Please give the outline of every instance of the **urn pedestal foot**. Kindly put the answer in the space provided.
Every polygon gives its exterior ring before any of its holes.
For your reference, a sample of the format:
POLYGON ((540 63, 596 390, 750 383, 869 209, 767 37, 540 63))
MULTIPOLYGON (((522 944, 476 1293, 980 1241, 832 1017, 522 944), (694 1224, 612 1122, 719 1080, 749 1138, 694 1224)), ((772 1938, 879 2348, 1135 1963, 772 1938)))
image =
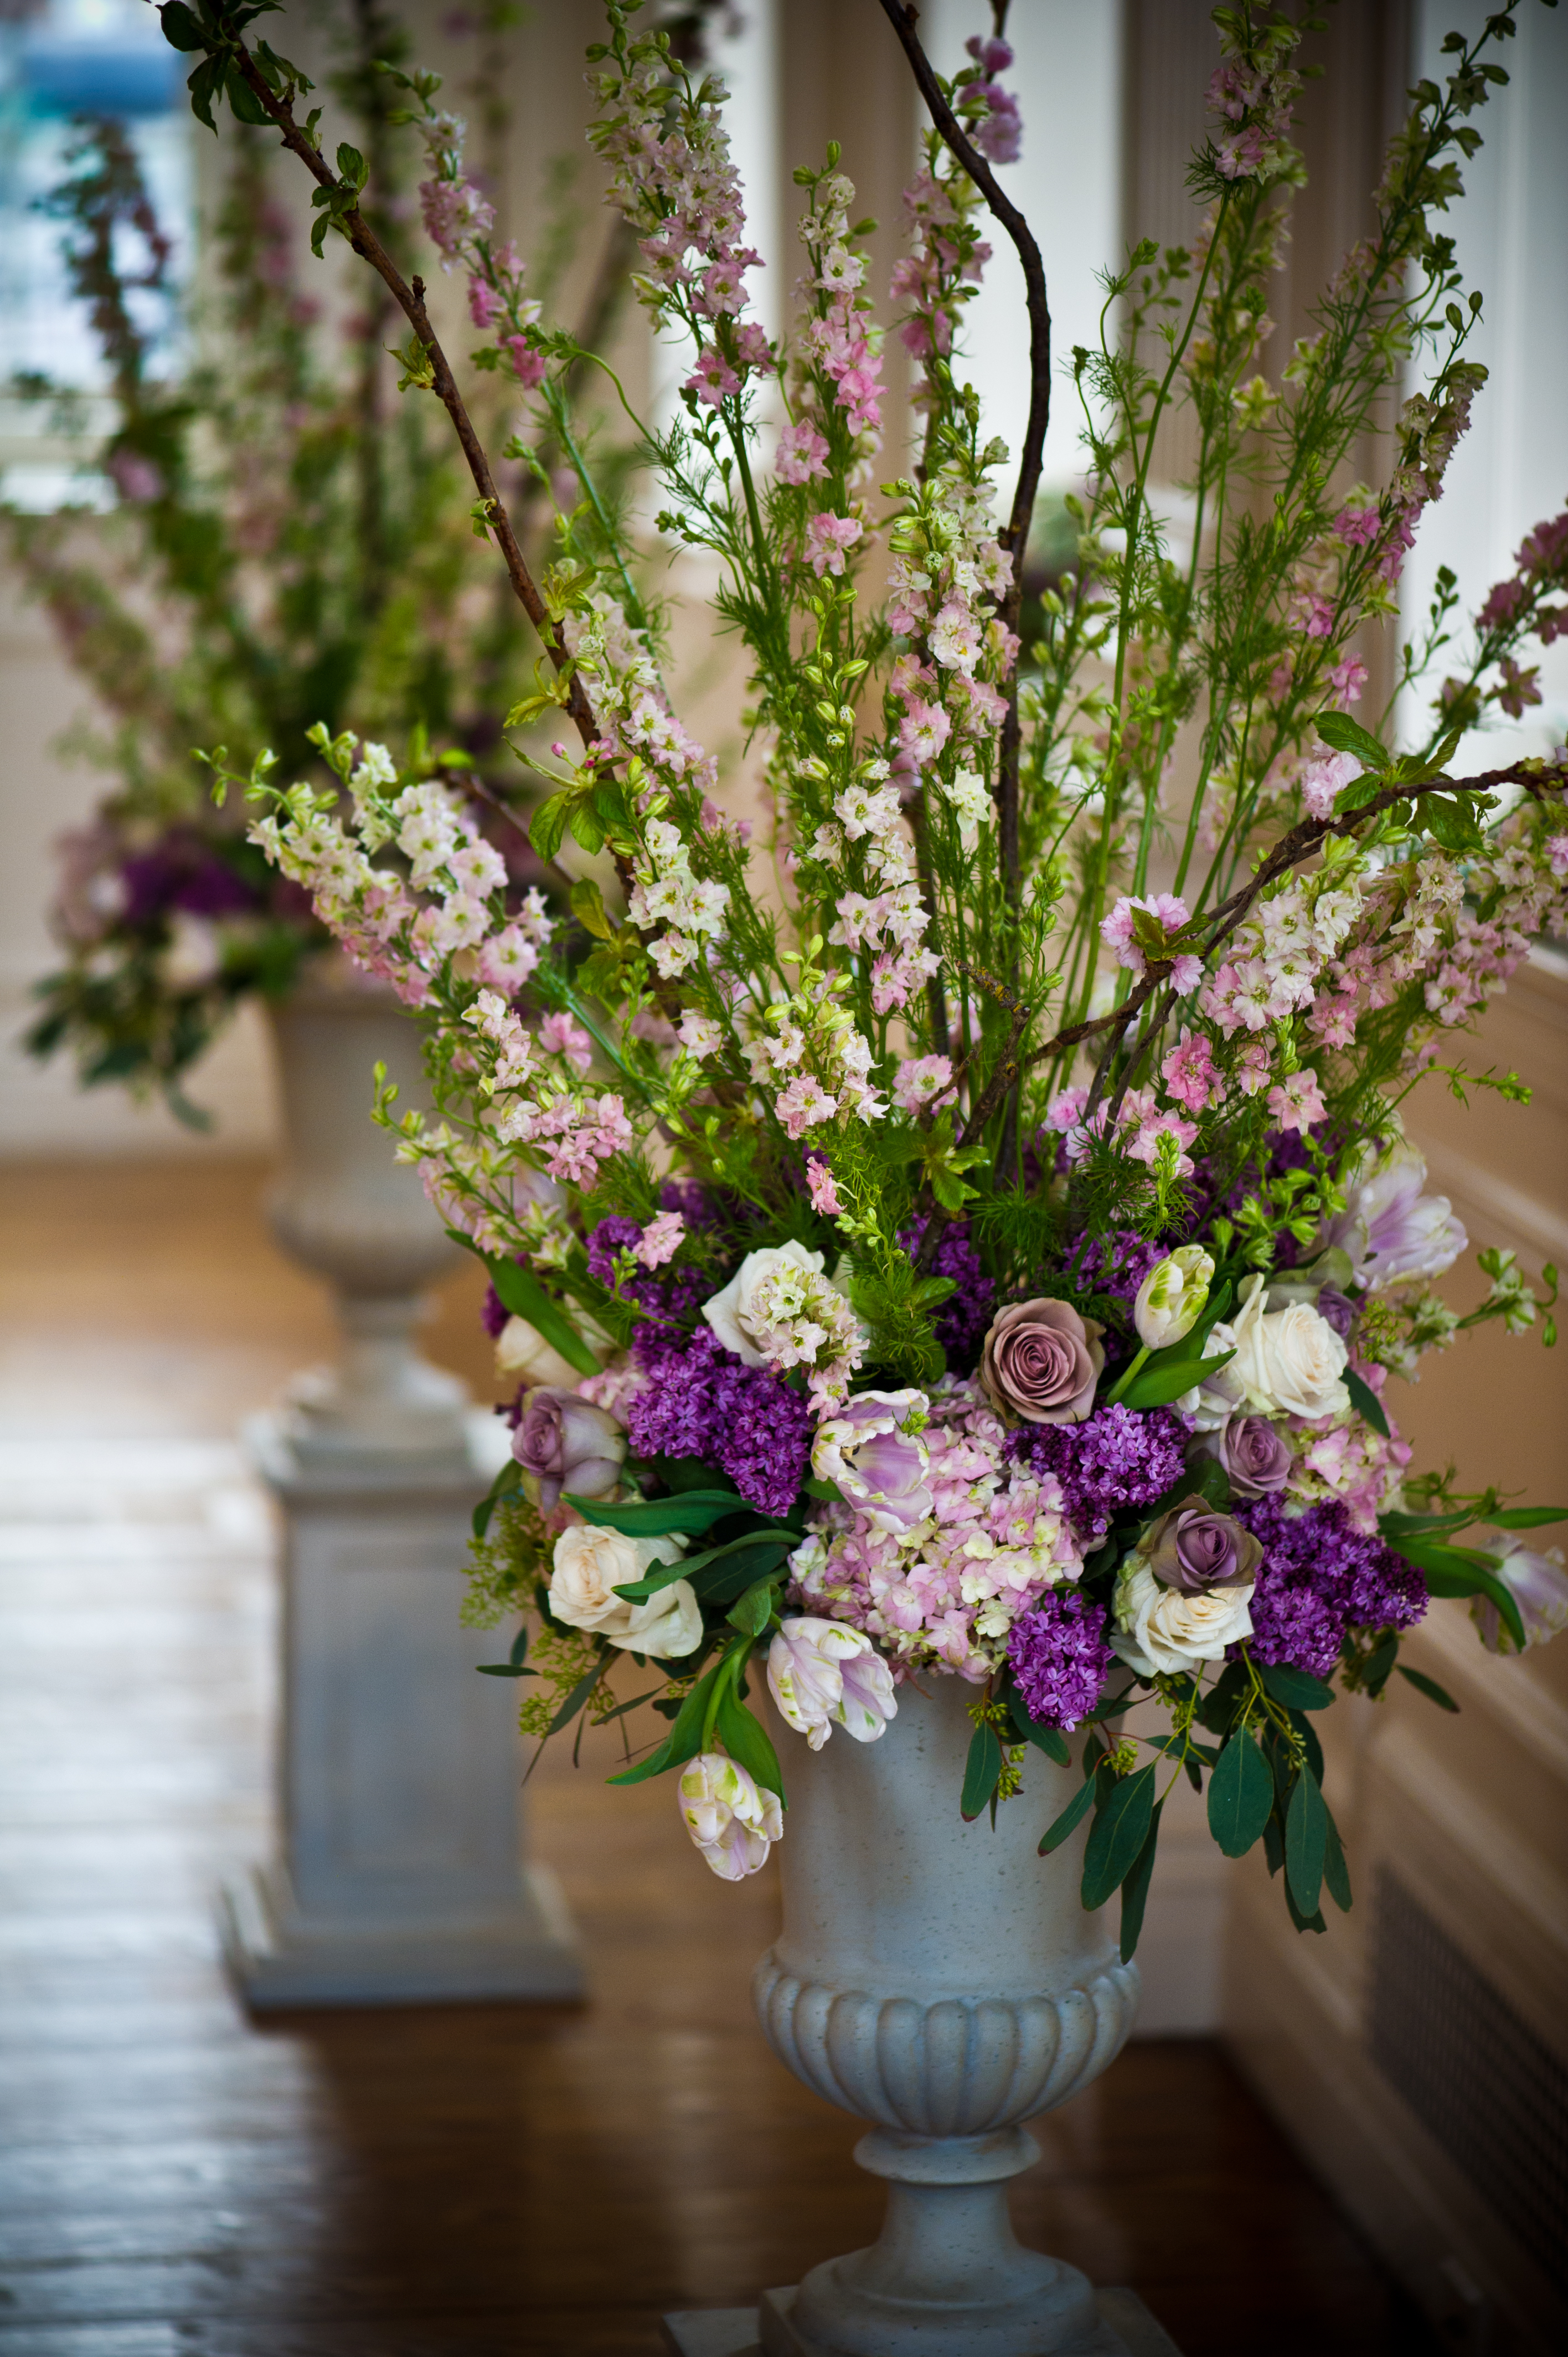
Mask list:
POLYGON ((1019 2244, 1011 2225, 1006 2180, 1038 2159, 1040 2148, 1020 2126, 989 2134, 940 2138, 878 2128, 862 2138, 854 2152, 858 2165, 888 2179, 887 2206, 881 2235, 869 2248, 824 2262, 801 2279, 788 2319, 763 2315, 762 2346, 767 2357, 1071 2357, 1090 2352, 1120 2357, 1120 2345, 1101 2332, 1090 2284, 1079 2271, 1019 2244))
MULTIPOLYGON (((766 2291, 757 2309, 688 2311, 667 2315, 662 2321, 668 2343, 677 2357, 770 2357, 775 2349, 788 2352, 788 2357, 818 2357, 817 2348, 796 2334, 792 2320, 797 2288, 784 2287, 766 2291)), ((1136 2294, 1127 2287, 1114 2287, 1095 2292, 1094 2298, 1101 2338, 1087 2344, 1100 2357, 1181 2357, 1181 2352, 1136 2294)))
POLYGON ((471 1510, 493 1474, 494 1420, 477 1417, 457 1463, 420 1463, 395 1453, 329 1463, 295 1446, 286 1419, 259 1418, 246 1433, 285 1527, 284 1714, 281 1731, 283 1856, 261 1872, 235 1875, 221 1896, 219 1922, 230 1969, 252 2008, 578 1997, 585 1974, 570 1922, 552 1877, 525 1866, 521 1854, 521 1765, 513 1684, 475 1674, 497 1651, 497 1638, 459 1623, 471 1510))

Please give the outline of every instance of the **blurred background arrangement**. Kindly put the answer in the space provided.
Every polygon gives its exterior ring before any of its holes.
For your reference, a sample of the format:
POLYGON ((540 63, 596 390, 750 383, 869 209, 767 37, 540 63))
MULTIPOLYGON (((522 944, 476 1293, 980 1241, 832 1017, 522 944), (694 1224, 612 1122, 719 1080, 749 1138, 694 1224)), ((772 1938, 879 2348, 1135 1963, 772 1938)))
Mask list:
MULTIPOLYGON (((306 201, 260 132, 213 141, 190 121, 180 63, 143 0, 0 0, 0 2357, 422 2357, 425 2351, 654 2351, 660 2309, 749 2299, 872 2222, 876 2194, 849 2161, 854 2131, 790 2081, 754 2032, 746 1984, 777 1913, 768 1873, 736 1891, 695 1872, 666 1792, 607 1796, 599 1763, 547 1757, 524 1803, 553 1964, 525 1986, 381 1986, 328 2011, 246 1986, 231 1920, 226 1977, 214 1893, 289 1842, 298 1880, 312 1769, 293 1740, 312 1710, 297 1674, 295 1493, 259 1476, 252 1419, 286 1397, 295 1437, 342 1469, 374 1417, 399 1416, 432 1481, 510 1392, 481 1318, 484 1276, 414 1248, 394 1282, 365 1279, 340 1232, 346 1148, 316 1135, 300 1028, 338 987, 306 907, 211 806, 190 747, 300 753, 311 722, 456 748, 482 800, 518 782, 499 724, 534 665, 435 404, 397 393, 399 325, 333 257, 312 258, 306 201)), ((1226 1872, 1197 1822, 1166 1834, 1149 1912, 1141 2035, 1103 2081, 1043 2124, 1044 2160, 1019 2183, 1019 2232, 1144 2298, 1191 2357, 1256 2349, 1503 2352, 1559 2347, 1568 2303, 1568 1646, 1493 1661, 1440 1603, 1409 1652, 1461 1706, 1439 1759, 1414 1695, 1346 1704, 1326 1733, 1334 1810, 1356 1846, 1360 1904, 1320 1940, 1292 1940, 1249 1869, 1226 1872), (1174 2175, 1163 2132, 1179 2111, 1207 2173, 1174 2175)), ((388 192, 378 227, 463 331, 419 226, 415 161, 371 59, 435 66, 542 314, 611 352, 639 408, 675 400, 673 363, 647 335, 585 135, 596 0, 290 0, 274 24, 388 192)), ((1474 349, 1491 376, 1405 576, 1406 613, 1424 614, 1445 566, 1472 609, 1568 487, 1568 19, 1524 14, 1452 231, 1487 309, 1474 349)), ((1028 136, 1003 179, 1040 235, 1059 354, 1097 337, 1101 271, 1139 234, 1185 242, 1197 225, 1184 178, 1215 50, 1202 0, 1015 0, 1009 23, 1028 136)), ((886 287, 918 104, 876 0, 741 0, 662 13, 727 78, 770 332, 790 267, 795 164, 841 139, 886 287)), ((1474 1243, 1568 1267, 1568 945, 1543 942, 1485 1019, 1474 1063, 1523 1075, 1532 1106, 1420 1091, 1408 1123, 1474 1243)), ((1406 89, 1486 13, 1468 0, 1339 0, 1305 50, 1332 68, 1300 110, 1311 179, 1296 196, 1267 364, 1283 366, 1321 284, 1354 241, 1406 89)), ((511 1711, 511 1689, 471 1675, 495 1641, 456 1632, 459 1546, 440 1588, 473 1735, 416 1773, 397 1716, 429 1705, 389 1636, 325 1751, 371 1882, 418 1876, 450 1840, 455 1793, 511 1711)), ((1493 1327, 1400 1403, 1418 1458, 1544 1498, 1568 1480, 1568 1352, 1522 1349, 1493 1327)), ((1004 246, 969 314, 969 364, 992 430, 1017 444, 1027 388, 1022 279, 1004 246)), ((754 792, 725 648, 676 623, 682 694, 740 812, 754 792)), ((1552 749, 1568 730, 1568 642, 1486 740, 1490 760, 1552 749)), ((1047 439, 1035 573, 1060 568, 1078 455, 1066 396, 1047 439)), ((922 37, 949 70, 986 9, 929 0, 922 37)), ((522 395, 492 372, 471 403, 497 447, 522 395)), ((909 436, 904 351, 888 339, 888 449, 909 436)), ((627 459, 609 405, 585 418, 612 485, 627 459)), ((505 486, 525 537, 549 534, 518 460, 505 486)), ((375 1159, 364 1084, 329 1083, 375 1159)), ((1371 709, 1392 690, 1392 649, 1368 643, 1371 709)), ((1177 540, 1184 453, 1163 454, 1177 540)))

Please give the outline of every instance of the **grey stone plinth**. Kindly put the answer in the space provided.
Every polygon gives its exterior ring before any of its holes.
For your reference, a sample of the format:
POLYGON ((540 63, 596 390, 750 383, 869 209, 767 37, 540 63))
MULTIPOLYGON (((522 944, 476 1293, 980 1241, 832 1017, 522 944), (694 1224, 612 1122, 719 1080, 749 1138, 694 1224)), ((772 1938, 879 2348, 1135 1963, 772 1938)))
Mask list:
POLYGON ((475 1674, 499 1652, 496 1635, 465 1629, 458 1620, 471 1511, 493 1472, 493 1441, 477 1430, 466 1461, 438 1469, 388 1454, 376 1470, 300 1462, 280 1421, 259 1418, 247 1436, 283 1517, 285 1589, 281 1785, 284 1855, 262 1871, 234 1877, 222 1895, 220 1924, 231 1969, 252 2007, 572 1997, 583 1993, 583 1965, 553 1879, 521 1857, 521 1762, 514 1684, 475 1674))
MULTIPOLYGON (((676 2357, 830 2357, 820 2345, 800 2339, 789 2321, 796 2294, 793 2287, 764 2292, 759 2308, 677 2312, 662 2319, 664 2330, 676 2357)), ((1179 2351, 1135 2293, 1121 2287, 1096 2293, 1097 2331, 1083 2346, 1083 2357, 1180 2357, 1179 2351)))

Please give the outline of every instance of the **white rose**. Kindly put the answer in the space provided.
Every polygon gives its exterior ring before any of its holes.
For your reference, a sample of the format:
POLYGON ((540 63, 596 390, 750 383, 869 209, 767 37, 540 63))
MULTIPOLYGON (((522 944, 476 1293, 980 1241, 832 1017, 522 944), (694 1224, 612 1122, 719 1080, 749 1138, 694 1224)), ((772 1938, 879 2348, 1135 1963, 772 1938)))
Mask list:
POLYGON ((1251 1411, 1268 1414, 1292 1414, 1312 1422, 1348 1412, 1349 1398, 1343 1378, 1348 1358, 1345 1341, 1316 1309, 1300 1303, 1269 1313, 1265 1308, 1265 1279, 1260 1274, 1244 1281, 1245 1302, 1228 1332, 1237 1355, 1223 1372, 1239 1382, 1251 1411))
POLYGON ((703 1305, 702 1314, 723 1345, 749 1366, 759 1367, 768 1362, 752 1339, 758 1326, 766 1322, 755 1315, 755 1297, 757 1286, 781 1265, 792 1265, 820 1276, 824 1270, 824 1255, 809 1252, 793 1238, 780 1248, 763 1248, 747 1254, 728 1284, 703 1305))
POLYGON ((1190 1594, 1162 1585, 1145 1561, 1134 1557, 1116 1585, 1112 1646, 1129 1666, 1142 1675, 1197 1674, 1202 1663, 1222 1659, 1227 1648, 1252 1633, 1249 1607, 1253 1582, 1190 1594))
MULTIPOLYGON (((1199 1433, 1219 1430, 1246 1401, 1245 1388, 1236 1374, 1236 1361, 1231 1360, 1173 1403, 1176 1411, 1199 1433)), ((1235 1337, 1230 1326, 1217 1321, 1205 1339, 1201 1357, 1205 1361, 1217 1358, 1235 1349, 1235 1337)))
POLYGON ((703 1633, 702 1613, 690 1582, 679 1579, 642 1604, 615 1595, 615 1588, 643 1579, 655 1563, 676 1563, 684 1553, 688 1542, 679 1534, 636 1539, 602 1526, 575 1525, 563 1532, 555 1542, 548 1603, 553 1616, 567 1625, 601 1635, 618 1647, 662 1659, 676 1659, 696 1649, 703 1633))

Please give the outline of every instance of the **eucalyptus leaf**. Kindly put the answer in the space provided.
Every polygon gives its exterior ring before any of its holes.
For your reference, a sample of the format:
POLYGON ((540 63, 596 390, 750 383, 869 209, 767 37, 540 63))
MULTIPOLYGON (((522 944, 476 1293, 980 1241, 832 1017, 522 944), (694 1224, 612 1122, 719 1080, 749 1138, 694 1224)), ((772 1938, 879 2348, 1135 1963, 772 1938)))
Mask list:
POLYGON ((1122 1883, 1119 1951, 1123 1964, 1133 1960, 1140 1936, 1155 1857, 1164 1802, 1155 1803, 1144 1846, 1122 1883))
POLYGON ((1072 1800, 1052 1823, 1039 1842, 1038 1852, 1041 1856, 1050 1855, 1069 1838, 1087 1813, 1095 1798, 1095 1781, 1090 1778, 1086 1780, 1072 1800))
POLYGON ((1209 1780, 1207 1804, 1209 1830, 1225 1857, 1239 1857, 1246 1854, 1261 1836, 1273 1806, 1273 1779, 1255 1740, 1245 1728, 1240 1728, 1225 1742, 1209 1780))
POLYGON ((1359 1375, 1348 1368, 1344 1378, 1352 1405, 1367 1423, 1385 1439, 1391 1437, 1387 1416, 1376 1394, 1359 1375))
POLYGON ((1086 1849, 1080 1893, 1082 1907, 1091 1912, 1105 1902, 1136 1864, 1148 1835, 1154 1808, 1155 1767, 1153 1763, 1130 1776, 1117 1780, 1110 1794, 1097 1813, 1086 1849))
POLYGON ((1326 1858, 1328 1815, 1316 1778, 1309 1768, 1304 1767, 1295 1778, 1285 1816, 1285 1866, 1290 1894, 1302 1918, 1308 1921, 1317 1913, 1326 1858))
POLYGON ((968 1750, 961 1800, 961 1813, 966 1823, 976 1820, 990 1802, 997 1787, 1004 1763, 1002 1749, 996 1732, 989 1724, 983 1723, 975 1727, 968 1750))

